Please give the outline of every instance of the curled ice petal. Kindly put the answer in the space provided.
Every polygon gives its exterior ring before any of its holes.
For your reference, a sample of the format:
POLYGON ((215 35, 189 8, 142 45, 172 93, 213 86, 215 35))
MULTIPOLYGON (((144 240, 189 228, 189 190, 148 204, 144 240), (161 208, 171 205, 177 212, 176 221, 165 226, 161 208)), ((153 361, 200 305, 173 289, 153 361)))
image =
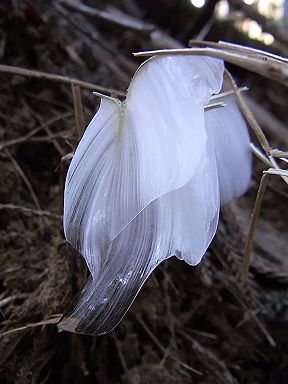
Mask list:
POLYGON ((249 145, 250 141, 246 122, 239 109, 234 96, 226 96, 220 99, 227 105, 223 108, 219 109, 213 109, 205 113, 206 130, 213 143, 216 159, 218 174, 220 188, 221 204, 225 204, 229 202, 234 198, 238 197, 244 193, 247 189, 251 178, 251 168, 252 156, 249 145))
MULTIPOLYGON (((219 185, 219 173, 225 184, 224 174, 227 161, 219 164, 217 156, 227 149, 215 132, 205 128, 204 105, 208 103, 213 93, 218 93, 222 85, 224 65, 221 60, 204 57, 183 56, 151 58, 139 68, 132 81, 124 105, 108 98, 102 100, 99 110, 88 127, 77 149, 67 174, 64 199, 64 227, 66 238, 84 257, 91 272, 91 276, 76 302, 65 314, 59 326, 63 329, 92 335, 106 333, 115 327, 129 308, 144 282, 156 266, 166 258, 175 255, 192 265, 199 263, 215 233, 218 221, 220 198, 224 193, 219 185)), ((224 200, 229 199, 242 188, 233 187, 224 200)), ((221 125, 219 121, 217 128, 218 133, 221 125)))

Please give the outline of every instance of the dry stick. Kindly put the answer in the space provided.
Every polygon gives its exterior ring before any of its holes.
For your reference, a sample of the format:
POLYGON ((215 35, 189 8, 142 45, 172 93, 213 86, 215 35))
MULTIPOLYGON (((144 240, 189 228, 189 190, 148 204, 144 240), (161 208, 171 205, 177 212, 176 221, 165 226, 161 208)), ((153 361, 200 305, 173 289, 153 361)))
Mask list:
POLYGON ((19 138, 13 139, 3 143, 4 144, 0 144, 0 151, 5 148, 28 141, 29 139, 41 130, 44 129, 49 126, 60 120, 73 116, 74 115, 70 112, 65 112, 67 113, 62 114, 59 116, 53 117, 46 122, 45 124, 42 124, 32 130, 27 134, 26 135, 19 138))
POLYGON ((252 255, 254 241, 256 229, 258 222, 263 199, 265 192, 267 184, 268 178, 268 174, 264 174, 261 179, 254 206, 251 218, 250 226, 245 250, 244 258, 242 267, 241 272, 242 277, 245 278, 248 276, 249 267, 252 255))
POLYGON ((12 155, 8 149, 5 149, 4 151, 7 156, 12 163, 15 169, 27 187, 30 193, 32 199, 37 209, 37 210, 41 211, 41 207, 38 199, 31 184, 25 174, 22 169, 12 155))
POLYGON ((226 68, 224 71, 224 75, 227 80, 228 80, 234 91, 240 108, 247 121, 252 129, 264 150, 268 157, 270 154, 270 149, 271 149, 268 141, 266 137, 261 128, 254 117, 251 111, 247 105, 243 97, 239 91, 237 86, 232 76, 229 71, 226 68))
POLYGON ((87 82, 73 78, 68 77, 61 75, 54 74, 33 70, 25 69, 20 67, 4 65, 0 64, 0 72, 7 73, 29 77, 31 77, 58 82, 70 85, 73 84, 78 85, 82 88, 104 92, 111 94, 111 93, 115 93, 120 96, 127 97, 125 93, 114 89, 102 86, 97 85, 87 82))
MULTIPOLYGON (((145 323, 138 315, 137 318, 137 319, 142 326, 143 328, 156 345, 163 353, 165 357, 166 354, 166 349, 159 341, 153 333, 145 323)), ((201 376, 204 374, 187 364, 183 362, 171 354, 169 354, 169 357, 180 365, 189 370, 195 373, 200 376, 201 376)))
POLYGON ((12 204, 1 204, 0 202, 0 210, 13 210, 21 212, 27 215, 28 216, 34 215, 37 216, 42 216, 51 218, 59 220, 62 220, 62 216, 60 215, 58 215, 48 211, 38 210, 32 209, 25 207, 12 204))
POLYGON ((77 135, 79 139, 81 138, 85 128, 85 121, 84 117, 83 106, 81 98, 81 94, 80 87, 77 85, 72 84, 71 86, 72 90, 73 102, 75 118, 76 125, 77 135))

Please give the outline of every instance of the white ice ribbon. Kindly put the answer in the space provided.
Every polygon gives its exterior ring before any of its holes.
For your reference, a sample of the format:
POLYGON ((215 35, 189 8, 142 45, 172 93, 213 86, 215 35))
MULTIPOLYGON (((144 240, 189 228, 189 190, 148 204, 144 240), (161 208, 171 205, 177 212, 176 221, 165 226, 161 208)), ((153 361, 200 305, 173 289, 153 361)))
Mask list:
POLYGON ((175 255, 193 266, 199 263, 214 236, 218 222, 220 203, 226 203, 246 190, 251 176, 251 159, 246 124, 232 97, 225 97, 226 107, 204 112, 204 106, 208 104, 212 95, 219 93, 222 86, 224 65, 222 60, 198 56, 178 55, 151 58, 141 65, 132 80, 124 104, 110 98, 103 98, 99 109, 86 131, 78 146, 69 168, 66 181, 64 200, 64 227, 66 238, 84 257, 91 272, 91 276, 76 303, 67 312, 58 326, 62 329, 94 335, 108 332, 114 328, 125 314, 147 277, 159 263, 168 257, 175 255))

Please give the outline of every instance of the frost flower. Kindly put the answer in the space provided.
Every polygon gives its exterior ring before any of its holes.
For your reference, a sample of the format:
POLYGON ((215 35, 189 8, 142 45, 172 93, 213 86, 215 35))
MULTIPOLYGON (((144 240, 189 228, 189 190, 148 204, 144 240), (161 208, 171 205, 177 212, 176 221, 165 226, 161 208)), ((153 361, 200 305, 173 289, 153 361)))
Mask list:
POLYGON ((199 263, 214 236, 218 222, 220 205, 226 203, 246 191, 251 175, 251 158, 249 148, 249 139, 246 124, 232 96, 223 97, 226 107, 203 111, 213 95, 219 93, 222 87, 224 66, 223 61, 208 57, 183 55, 169 56, 153 57, 140 66, 131 82, 125 103, 109 97, 103 97, 98 111, 90 123, 78 146, 68 171, 65 188, 64 205, 64 229, 67 240, 83 255, 89 268, 91 275, 77 300, 66 313, 59 324, 60 329, 94 335, 106 333, 114 328, 126 313, 147 277, 162 260, 174 255, 192 265, 199 263))

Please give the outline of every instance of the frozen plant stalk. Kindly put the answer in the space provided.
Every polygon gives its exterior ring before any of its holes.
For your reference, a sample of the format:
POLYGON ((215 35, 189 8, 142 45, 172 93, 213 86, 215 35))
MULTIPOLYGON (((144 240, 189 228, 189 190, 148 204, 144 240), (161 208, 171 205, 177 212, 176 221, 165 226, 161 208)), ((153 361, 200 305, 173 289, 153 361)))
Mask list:
POLYGON ((75 153, 67 174, 64 199, 64 229, 67 240, 83 255, 89 268, 91 275, 77 300, 63 317, 59 325, 60 329, 87 334, 96 335, 108 332, 116 326, 129 308, 144 282, 157 265, 174 254, 192 266, 199 263, 214 236, 218 222, 220 204, 226 203, 246 191, 251 175, 251 160, 247 126, 232 96, 224 97, 225 107, 204 112, 204 106, 208 104, 212 95, 220 92, 223 80, 224 65, 222 60, 207 57, 183 55, 152 57, 141 65, 132 79, 124 104, 110 97, 103 97, 98 111, 90 123, 75 153))

